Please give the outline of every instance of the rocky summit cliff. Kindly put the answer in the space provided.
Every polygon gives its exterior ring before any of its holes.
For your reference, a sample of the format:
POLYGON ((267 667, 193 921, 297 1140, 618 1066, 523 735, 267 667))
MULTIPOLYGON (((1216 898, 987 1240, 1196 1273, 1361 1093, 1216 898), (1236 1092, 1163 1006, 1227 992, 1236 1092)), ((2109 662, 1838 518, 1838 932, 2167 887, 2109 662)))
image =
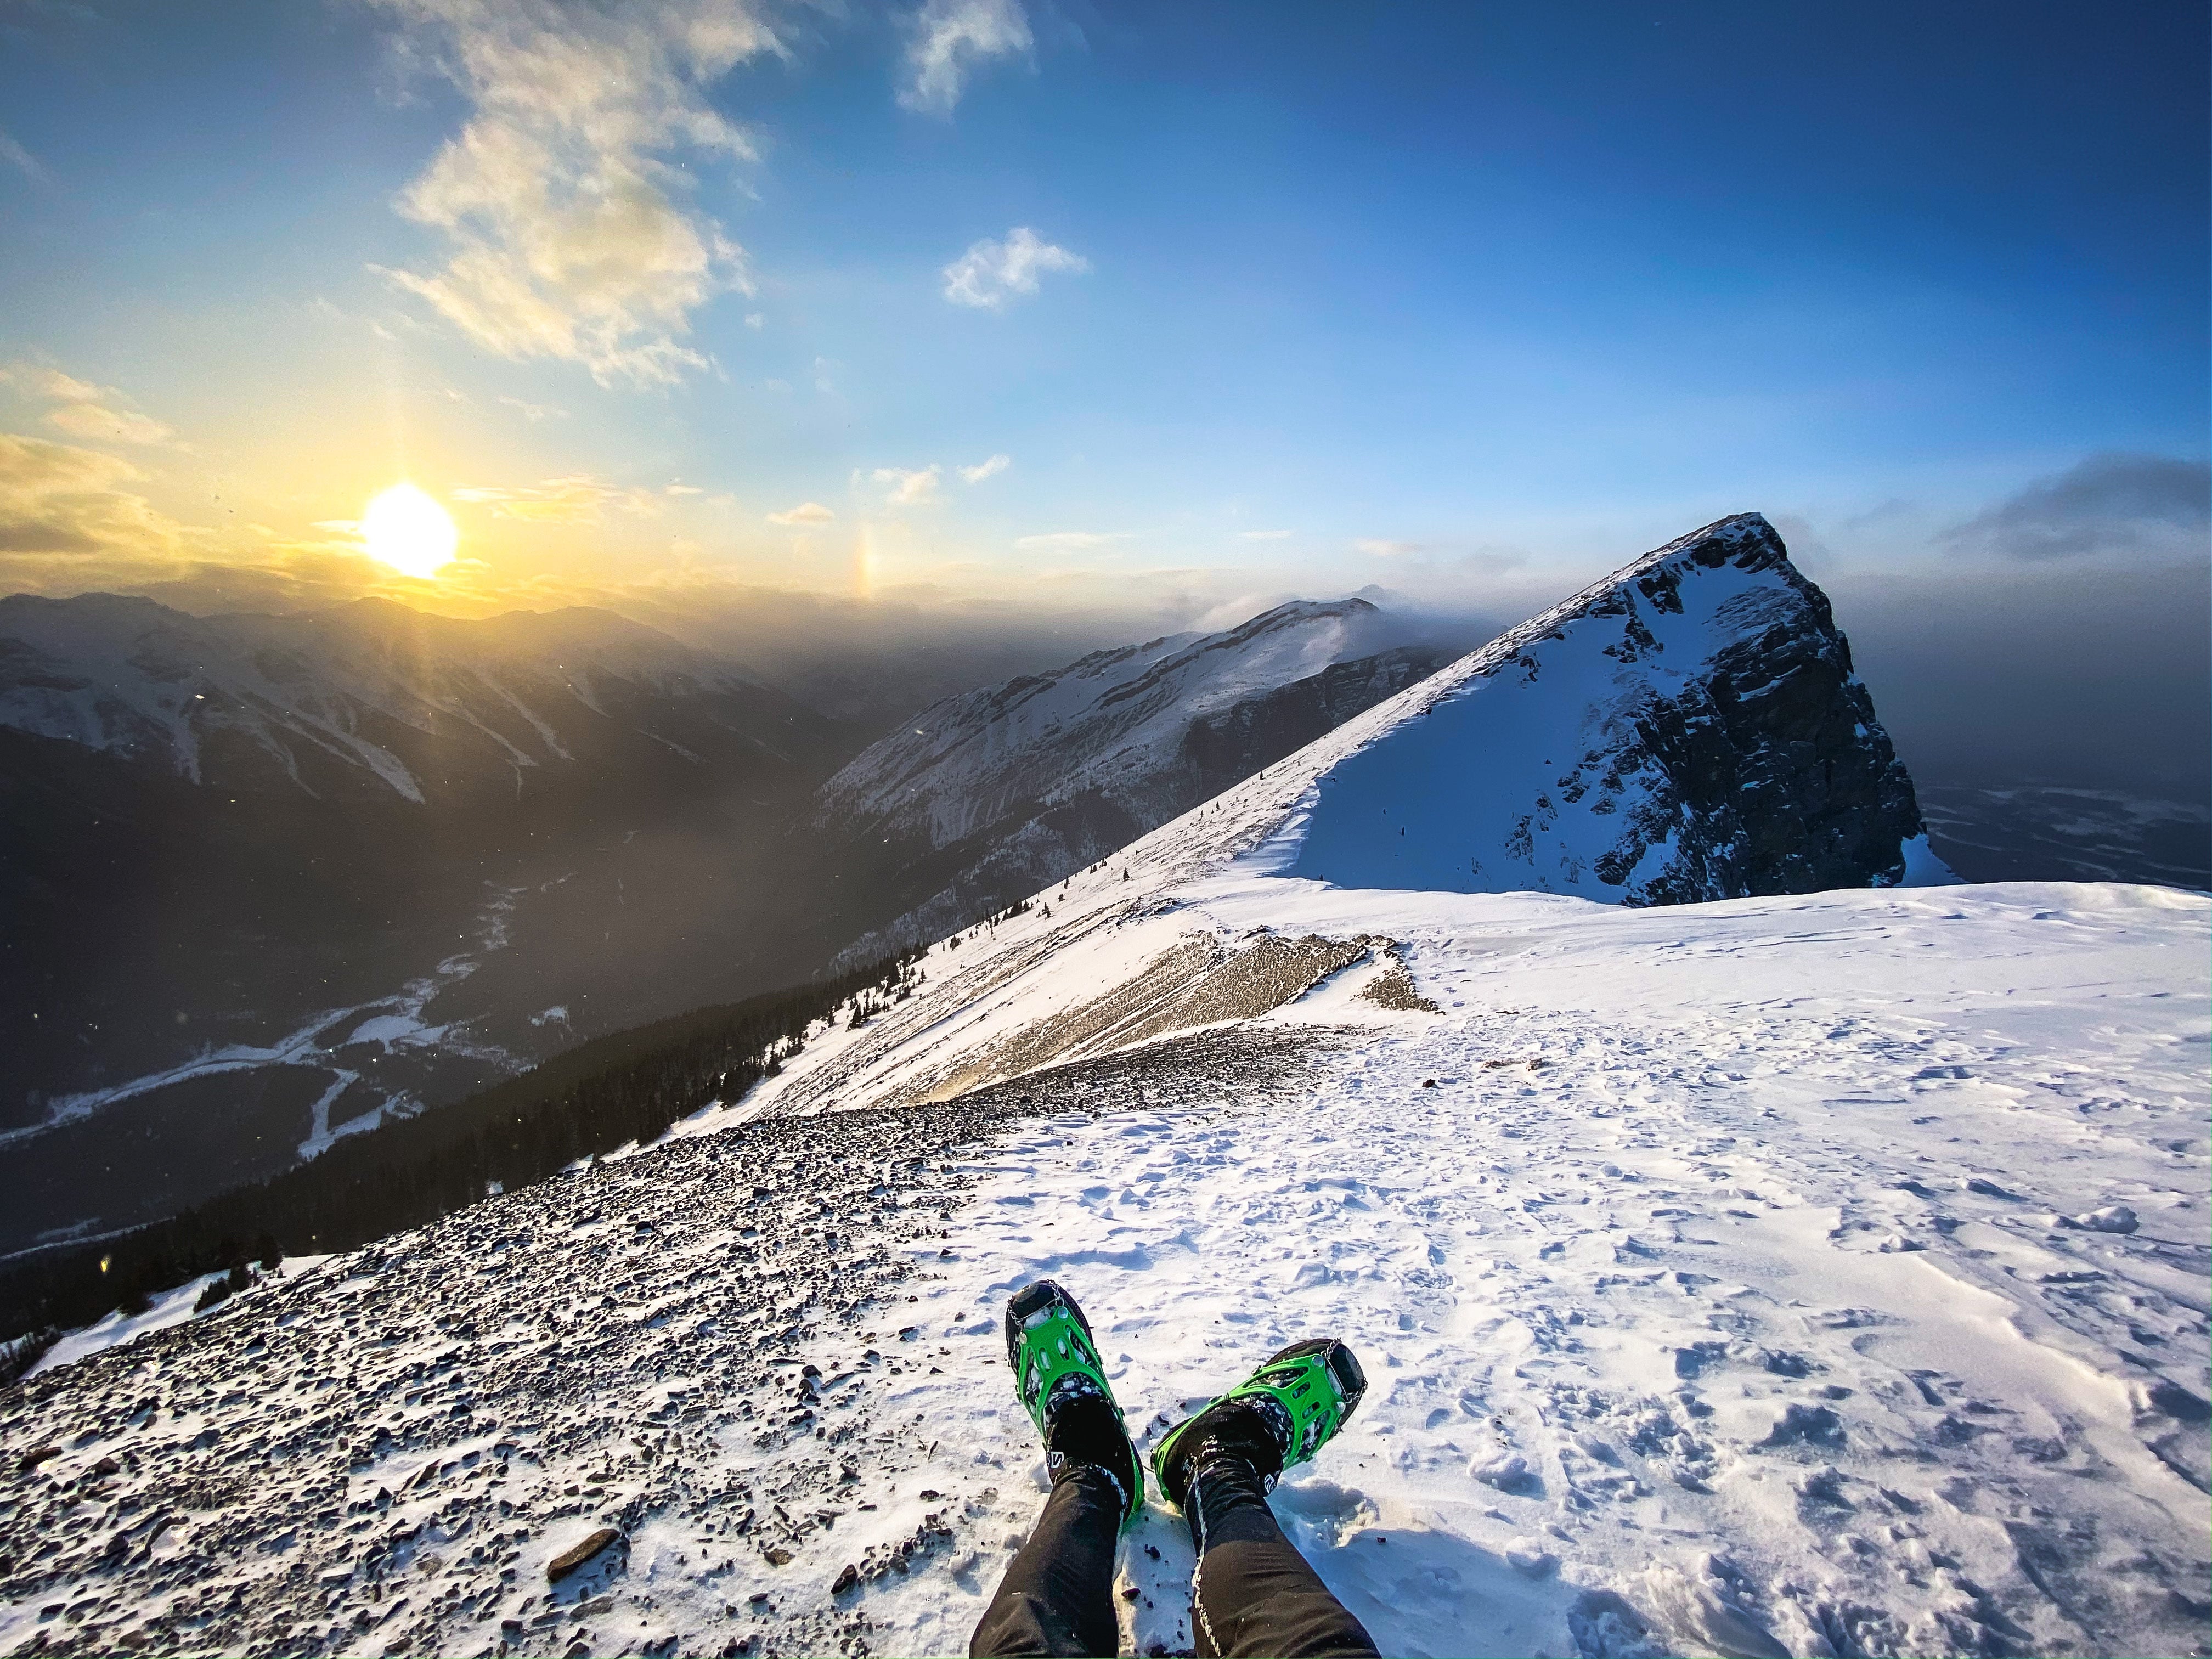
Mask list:
POLYGON ((1274 849, 1283 872, 1349 886, 1472 891, 1546 891, 1642 905, 1903 883, 1946 874, 1929 850, 1911 783, 1876 714, 1824 594, 1791 565, 1781 538, 1760 514, 1727 518, 1668 544, 1445 669, 1367 741, 1322 772, 1274 849))

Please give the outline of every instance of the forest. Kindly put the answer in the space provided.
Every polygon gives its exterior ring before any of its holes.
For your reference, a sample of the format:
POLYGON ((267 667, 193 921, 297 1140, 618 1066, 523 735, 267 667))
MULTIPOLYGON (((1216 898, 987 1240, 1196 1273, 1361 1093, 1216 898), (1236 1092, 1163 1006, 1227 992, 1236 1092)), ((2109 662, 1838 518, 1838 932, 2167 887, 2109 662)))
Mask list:
POLYGON ((649 1140, 713 1099, 734 1100, 803 1044, 811 1024, 829 1019, 848 1003, 855 1023, 907 995, 918 978, 912 955, 900 955, 795 988, 682 1014, 594 1039, 455 1103, 341 1139, 319 1157, 140 1229, 87 1243, 28 1253, 0 1267, 0 1383, 28 1367, 61 1331, 94 1322, 112 1309, 142 1311, 154 1296, 202 1275, 228 1270, 202 1293, 204 1307, 252 1284, 254 1264, 271 1269, 285 1256, 336 1253, 427 1224, 493 1194, 548 1179, 580 1161, 649 1140))

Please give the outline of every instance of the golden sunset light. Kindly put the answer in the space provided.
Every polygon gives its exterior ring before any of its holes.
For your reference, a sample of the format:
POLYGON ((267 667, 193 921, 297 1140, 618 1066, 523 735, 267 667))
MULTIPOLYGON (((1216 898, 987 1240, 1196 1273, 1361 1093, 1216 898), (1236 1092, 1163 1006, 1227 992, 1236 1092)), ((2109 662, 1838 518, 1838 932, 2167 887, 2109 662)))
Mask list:
POLYGON ((1585 1655, 2212 1656, 2212 1170, 2205 1036, 2212 1006, 2212 3, 1406 0, 1364 8, 1266 0, 0 0, 0 1655, 238 1653, 1585 1655))
POLYGON ((403 481, 383 490, 368 503, 360 526, 366 550, 374 557, 407 575, 425 580, 432 578, 453 558, 459 534, 448 514, 433 497, 411 483, 403 481))

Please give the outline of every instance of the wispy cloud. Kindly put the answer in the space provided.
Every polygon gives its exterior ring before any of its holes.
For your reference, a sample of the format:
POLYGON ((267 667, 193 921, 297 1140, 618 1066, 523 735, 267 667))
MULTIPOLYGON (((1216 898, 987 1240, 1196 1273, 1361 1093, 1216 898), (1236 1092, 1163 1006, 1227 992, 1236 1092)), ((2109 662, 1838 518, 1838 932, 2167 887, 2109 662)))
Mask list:
POLYGON ((906 108, 948 116, 958 102, 972 74, 993 58, 1030 53, 1035 41, 1020 0, 929 0, 912 19, 905 60, 906 77, 896 100, 906 108))
POLYGON ((818 502, 809 501, 783 512, 767 514, 767 520, 770 523, 787 527, 803 527, 818 526, 833 521, 836 516, 832 509, 818 502))
POLYGON ((652 492, 640 489, 625 489, 604 483, 587 475, 571 475, 531 486, 465 486, 451 491, 455 501, 489 505, 495 516, 530 522, 580 524, 600 522, 610 508, 642 516, 658 511, 659 504, 652 492))
POLYGON ((1126 532, 1106 533, 1076 532, 1057 532, 1026 536, 1017 538, 1016 545, 1024 549, 1041 550, 1073 550, 1091 548, 1127 538, 1126 532))
POLYGON ((650 6, 606 7, 574 0, 376 0, 410 28, 402 50, 433 64, 472 101, 471 118, 398 199, 404 216, 447 233, 454 250, 442 270, 386 272, 486 349, 510 358, 550 357, 580 364, 603 384, 668 385, 706 362, 683 342, 694 313, 720 291, 749 289, 741 252, 711 218, 683 199, 688 176, 666 158, 679 155, 742 161, 756 155, 745 134, 709 105, 704 90, 744 59, 783 50, 751 0, 660 0, 650 6))
POLYGON ((1006 470, 1012 465, 1011 457, 1004 453, 995 453, 981 462, 974 465, 959 467, 958 471, 963 481, 971 485, 979 483, 1006 470))
POLYGON ((26 177, 38 183, 46 183, 48 176, 46 168, 28 150, 4 131, 0 131, 0 158, 18 168, 26 177))
POLYGON ((140 556, 172 554, 179 542, 179 526, 154 508, 142 497, 118 487, 144 477, 132 464, 111 454, 21 434, 0 433, 0 555, 76 557, 118 553, 140 556))
POLYGON ((527 422, 535 424, 550 418, 568 418, 568 411, 557 406, 532 403, 515 397, 503 395, 497 400, 502 404, 516 410, 527 422))
POLYGON ((120 405, 127 400, 118 389, 89 384, 48 366, 17 362, 0 368, 0 383, 14 385, 32 397, 55 404, 43 416, 48 425, 73 437, 94 441, 118 441, 138 446, 184 448, 173 428, 158 420, 120 405))
POLYGON ((2033 562, 2115 551, 2195 552, 2203 550, 2208 527, 2212 527, 2212 465, 2144 454, 2113 453, 2091 456, 2063 473, 2036 481, 2008 499, 1943 534, 1942 541, 1974 550, 2033 562))
POLYGON ((888 488, 887 502, 893 507, 933 504, 939 500, 942 477, 942 466, 933 465, 921 471, 896 468, 877 468, 871 476, 874 483, 888 488))
POLYGON ((961 258, 942 270, 943 295, 950 302, 980 308, 999 308, 1012 296, 1036 295, 1041 274, 1057 270, 1079 274, 1091 270, 1090 261, 1066 248, 1042 241, 1032 229, 1025 227, 1012 228, 1003 240, 981 240, 973 244, 961 258))
POLYGON ((1253 530, 1237 532, 1238 538, 1249 541, 1269 541, 1287 539, 1296 532, 1287 529, 1253 530))
POLYGON ((1420 550, 1422 544, 1409 542, 1376 538, 1364 538, 1354 541, 1355 550, 1370 556, 1389 557, 1420 550))

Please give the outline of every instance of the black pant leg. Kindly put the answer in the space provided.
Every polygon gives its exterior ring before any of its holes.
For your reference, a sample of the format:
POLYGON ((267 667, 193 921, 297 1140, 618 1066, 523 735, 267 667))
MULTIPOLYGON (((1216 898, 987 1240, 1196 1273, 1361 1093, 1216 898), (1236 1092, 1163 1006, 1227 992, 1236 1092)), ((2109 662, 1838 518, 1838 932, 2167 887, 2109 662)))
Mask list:
POLYGON ((1200 1556, 1193 1583, 1192 1620, 1195 1650, 1201 1659, 1376 1659, 1377 1650, 1364 1628, 1334 1596, 1283 1533, 1267 1502, 1265 1484, 1255 1470, 1234 1461, 1209 1462, 1192 1474, 1184 1506, 1200 1556))
POLYGON ((1121 1493, 1103 1470, 1070 1462, 1057 1475, 1037 1525, 1009 1567, 972 1637, 969 1652, 977 1659, 1000 1656, 1079 1656, 1094 1659, 1118 1653, 1119 1632, 1110 1595, 1121 1509, 1121 1493))

